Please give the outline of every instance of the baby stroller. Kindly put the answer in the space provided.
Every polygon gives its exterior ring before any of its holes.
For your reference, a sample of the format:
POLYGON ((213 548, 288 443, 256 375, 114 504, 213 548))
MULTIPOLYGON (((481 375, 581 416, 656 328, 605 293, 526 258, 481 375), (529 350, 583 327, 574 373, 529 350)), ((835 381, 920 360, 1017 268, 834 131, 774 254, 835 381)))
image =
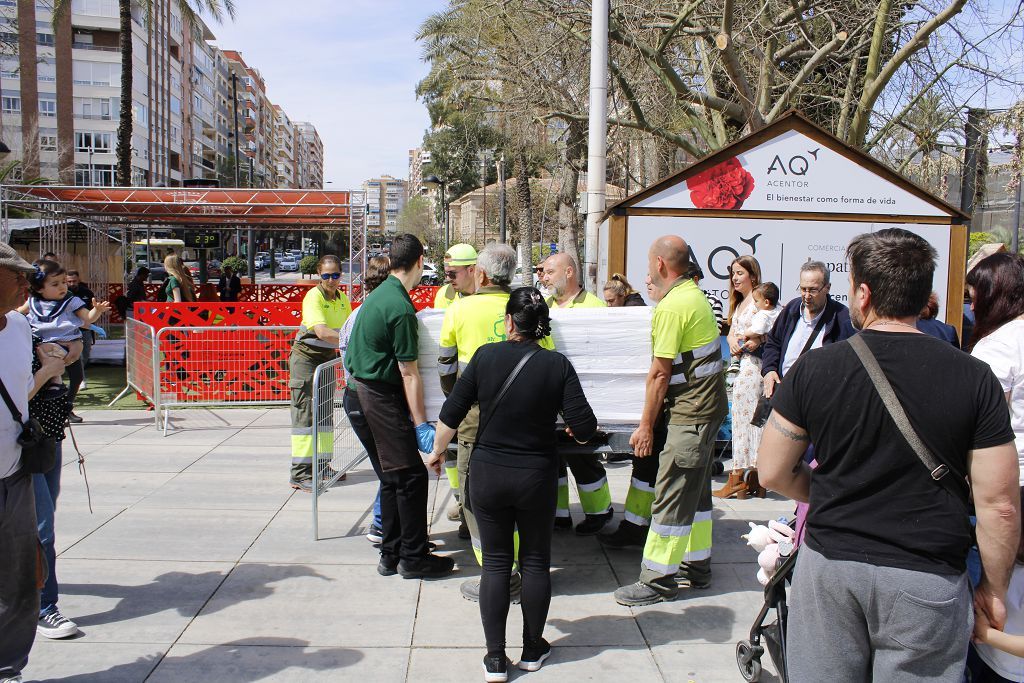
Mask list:
POLYGON ((787 597, 787 584, 792 584, 792 577, 799 548, 795 547, 788 557, 780 558, 777 570, 764 589, 764 602, 750 630, 749 638, 738 642, 736 648, 736 660, 743 679, 751 683, 759 682, 762 672, 761 658, 766 649, 783 683, 788 683, 788 675, 785 655, 788 612, 787 597), (765 623, 771 610, 775 610, 775 619, 770 623, 765 623))

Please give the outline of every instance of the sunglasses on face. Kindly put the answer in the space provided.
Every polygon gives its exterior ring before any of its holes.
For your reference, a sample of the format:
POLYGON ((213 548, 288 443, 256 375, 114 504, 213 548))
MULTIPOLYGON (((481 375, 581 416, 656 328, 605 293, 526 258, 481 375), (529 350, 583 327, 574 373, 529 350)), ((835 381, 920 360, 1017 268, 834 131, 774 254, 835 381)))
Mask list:
POLYGON ((341 272, 336 272, 334 273, 321 273, 320 275, 321 279, 325 281, 332 280, 338 280, 341 276, 341 272))
POLYGON ((447 270, 443 272, 445 273, 444 274, 447 279, 455 279, 458 273, 456 271, 452 270, 447 270))

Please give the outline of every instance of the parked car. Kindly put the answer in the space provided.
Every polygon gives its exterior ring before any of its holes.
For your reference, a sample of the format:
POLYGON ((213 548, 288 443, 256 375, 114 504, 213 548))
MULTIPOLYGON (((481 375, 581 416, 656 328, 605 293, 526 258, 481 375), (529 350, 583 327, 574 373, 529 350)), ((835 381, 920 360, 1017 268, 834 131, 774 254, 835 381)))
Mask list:
POLYGON ((279 270, 283 272, 293 271, 297 272, 299 269, 299 262, 293 257, 289 255, 287 256, 282 256, 278 264, 279 270))
POLYGON ((260 265, 255 266, 258 269, 262 269, 268 267, 270 259, 269 252, 256 252, 255 258, 260 265))
POLYGON ((167 276, 166 270, 161 262, 155 261, 150 261, 147 266, 150 272, 149 280, 153 282, 162 282, 166 280, 167 276))
POLYGON ((421 278, 420 284, 426 286, 440 286, 443 282, 443 274, 438 272, 434 265, 425 263, 423 274, 421 278))
MULTIPOLYGON (((207 280, 213 280, 219 278, 221 275, 220 262, 215 260, 207 261, 207 280)), ((200 275, 200 264, 196 261, 190 261, 185 263, 188 268, 193 279, 198 282, 200 275)))

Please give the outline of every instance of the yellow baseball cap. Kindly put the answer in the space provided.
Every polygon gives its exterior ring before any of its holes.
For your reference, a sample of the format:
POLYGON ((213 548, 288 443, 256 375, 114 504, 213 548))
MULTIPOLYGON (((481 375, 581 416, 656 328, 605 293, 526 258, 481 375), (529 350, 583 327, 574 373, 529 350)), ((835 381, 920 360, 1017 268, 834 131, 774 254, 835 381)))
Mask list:
POLYGON ((464 266, 475 265, 477 262, 478 254, 474 247, 468 244, 460 243, 451 246, 445 254, 444 259, 446 264, 454 266, 464 266))

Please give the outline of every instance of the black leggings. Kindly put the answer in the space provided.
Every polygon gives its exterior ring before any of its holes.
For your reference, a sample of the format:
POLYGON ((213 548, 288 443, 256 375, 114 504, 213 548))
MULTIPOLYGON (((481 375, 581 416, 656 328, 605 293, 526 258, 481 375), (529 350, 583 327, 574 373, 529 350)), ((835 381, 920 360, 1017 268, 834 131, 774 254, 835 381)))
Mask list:
POLYGON ((550 564, 552 535, 557 498, 558 464, 553 458, 550 469, 507 467, 471 459, 468 481, 470 503, 478 524, 483 557, 479 602, 488 654, 504 653, 507 616, 510 604, 509 585, 514 556, 514 530, 518 528, 520 541, 519 560, 522 576, 521 605, 524 623, 524 640, 536 640, 542 636, 551 598, 550 564))

